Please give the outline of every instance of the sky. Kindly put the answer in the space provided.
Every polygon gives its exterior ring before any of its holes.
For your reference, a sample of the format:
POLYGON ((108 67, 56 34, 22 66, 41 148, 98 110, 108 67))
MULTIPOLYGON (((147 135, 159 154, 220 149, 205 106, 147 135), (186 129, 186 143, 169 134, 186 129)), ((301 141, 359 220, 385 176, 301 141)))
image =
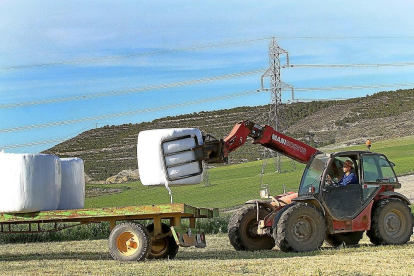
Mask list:
MULTIPOLYGON (((413 87, 414 59, 414 2, 405 0, 389 1, 306 1, 302 0, 258 1, 63 1, 16 1, 0 0, 0 148, 7 152, 26 153, 37 153, 89 129, 105 126, 150 121, 160 117, 237 107, 268 104, 271 98, 269 92, 261 91, 261 76, 269 66, 269 45, 273 36, 281 48, 288 52, 290 65, 319 64, 331 65, 346 64, 401 64, 405 66, 349 67, 299 67, 283 68, 281 72, 282 81, 294 87, 296 100, 329 99, 360 97, 378 92, 413 87), (361 89, 316 90, 300 91, 305 88, 361 86, 361 89)), ((283 91, 282 102, 289 103, 292 96, 290 91, 283 91)), ((283 55, 282 64, 287 61, 283 55)))

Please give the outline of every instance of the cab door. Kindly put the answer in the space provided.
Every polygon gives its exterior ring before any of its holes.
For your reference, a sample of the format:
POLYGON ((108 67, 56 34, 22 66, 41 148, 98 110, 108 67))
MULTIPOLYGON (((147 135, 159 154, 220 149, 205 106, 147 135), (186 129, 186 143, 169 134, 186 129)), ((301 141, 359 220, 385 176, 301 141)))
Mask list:
POLYGON ((350 220, 354 218, 363 210, 365 203, 363 199, 362 185, 360 177, 360 160, 358 155, 347 155, 345 156, 337 156, 332 159, 328 167, 325 177, 324 186, 322 190, 322 198, 324 207, 335 220, 350 220), (341 178, 343 174, 342 169, 342 164, 347 160, 351 160, 354 165, 353 173, 357 176, 358 183, 354 184, 349 184, 345 186, 335 186, 328 181, 327 176, 329 174, 331 178, 341 178))

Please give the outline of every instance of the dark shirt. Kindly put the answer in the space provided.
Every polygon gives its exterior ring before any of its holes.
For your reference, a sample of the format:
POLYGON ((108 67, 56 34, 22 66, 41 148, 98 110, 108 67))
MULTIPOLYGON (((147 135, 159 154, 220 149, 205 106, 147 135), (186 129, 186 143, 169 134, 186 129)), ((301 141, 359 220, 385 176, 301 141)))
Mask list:
POLYGON ((358 182, 356 177, 354 173, 352 172, 347 176, 345 173, 342 178, 342 179, 338 181, 337 185, 340 186, 345 186, 349 184, 357 184, 358 182))

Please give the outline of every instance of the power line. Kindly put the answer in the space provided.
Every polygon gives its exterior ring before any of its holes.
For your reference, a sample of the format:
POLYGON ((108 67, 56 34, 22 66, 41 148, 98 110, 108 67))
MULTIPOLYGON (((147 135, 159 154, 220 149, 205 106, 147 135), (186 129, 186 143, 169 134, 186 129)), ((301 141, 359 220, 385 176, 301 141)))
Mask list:
POLYGON ((202 45, 198 46, 184 47, 173 49, 157 51, 142 53, 137 53, 125 55, 118 55, 110 56, 95 58, 72 60, 57 62, 42 63, 25 65, 19 65, 0 68, 0 71, 12 70, 30 68, 38 67, 55 66, 74 64, 85 63, 90 63, 111 60, 127 59, 128 58, 148 56, 155 55, 178 52, 199 50, 213 48, 228 46, 233 45, 239 45, 251 43, 270 39, 272 37, 261 37, 263 38, 249 39, 245 40, 214 44, 202 45))
POLYGON ((372 85, 352 86, 344 86, 324 87, 310 87, 306 88, 294 87, 295 92, 296 91, 314 91, 325 90, 329 91, 336 90, 349 90, 360 89, 381 88, 386 88, 403 87, 401 86, 408 87, 414 87, 414 83, 402 83, 400 84, 390 84, 372 85))
POLYGON ((301 98, 296 98, 296 99, 292 101, 293 100, 288 100, 287 103, 294 103, 304 101, 302 102, 319 101, 333 101, 337 100, 339 101, 344 100, 351 99, 353 98, 315 98, 311 99, 301 98))
MULTIPOLYGON (((175 108, 215 101, 234 98, 252 94, 260 92, 258 91, 251 91, 247 92, 244 92, 231 95, 222 96, 222 97, 209 98, 201 100, 159 107, 120 113, 106 115, 95 117, 91 117, 79 119, 64 121, 50 123, 18 127, 11 128, 7 129, 0 129, 0 133, 12 132, 17 131, 56 126, 77 123, 88 121, 105 119, 110 118, 126 116, 138 114, 158 111, 175 108)), ((402 83, 400 84, 388 84, 376 85, 354 86, 321 87, 295 88, 294 87, 295 91, 312 91, 325 90, 329 91, 338 90, 349 90, 360 89, 379 88, 396 87, 407 86, 414 87, 414 83, 402 83)))
MULTIPOLYGON (((155 55, 178 52, 199 50, 213 48, 229 46, 234 45, 239 45, 251 43, 270 39, 274 37, 273 36, 251 39, 221 43, 187 47, 183 47, 174 49, 164 50, 142 53, 136 53, 124 55, 117 55, 94 58, 83 59, 54 62, 30 64, 24 65, 20 65, 4 67, 0 68, 0 71, 14 70, 19 69, 31 68, 38 67, 55 66, 75 64, 99 62, 100 61, 125 59, 129 58, 155 55)), ((386 36, 382 37, 380 36, 374 37, 352 36, 347 37, 335 36, 281 36, 276 39, 283 40, 297 39, 302 40, 342 40, 365 39, 414 39, 414 37, 409 36, 405 37, 397 36, 386 36)))
POLYGON ((90 128, 90 127, 94 125, 91 125, 67 136, 59 139, 55 139, 44 141, 40 141, 27 143, 17 144, 8 145, 0 147, 2 149, 6 149, 21 148, 34 146, 41 145, 56 143, 62 142, 71 138, 74 136, 79 134, 90 128))
POLYGON ((38 101, 17 103, 11 104, 0 104, 0 109, 7 109, 26 106, 40 105, 45 104, 66 102, 79 100, 83 100, 104 97, 134 93, 146 91, 163 89, 170 88, 187 85, 197 84, 201 83, 227 79, 237 77, 261 73, 267 69, 259 69, 257 70, 249 71, 231 74, 205 78, 180 82, 165 84, 151 86, 147 87, 130 89, 110 92, 78 96, 74 97, 60 98, 55 99, 38 101))
POLYGON ((414 36, 280 36, 276 38, 279 40, 288 40, 292 39, 307 40, 343 40, 366 39, 370 40, 383 39, 414 39, 414 36))
POLYGON ((9 145, 0 147, 0 148, 4 149, 8 149, 21 148, 34 146, 48 144, 56 143, 61 142, 67 140, 67 138, 63 138, 61 139, 57 139, 45 141, 34 142, 30 143, 18 144, 9 145))
POLYGON ((258 93, 258 91, 248 91, 240 93, 218 97, 210 98, 182 103, 151 108, 120 113, 111 114, 93 117, 63 121, 54 122, 42 124, 33 125, 17 127, 5 129, 0 129, 0 133, 5 133, 26 130, 51 127, 84 122, 89 121, 96 121, 104 119, 127 116, 146 113, 176 108, 216 101, 235 98, 253 94, 258 93))
MULTIPOLYGON (((22 127, 7 129, 0 130, 0 132, 9 132, 42 127, 46 127, 73 123, 93 120, 98 119, 125 116, 135 114, 161 110, 178 107, 221 100, 222 99, 227 99, 239 97, 252 94, 259 93, 259 91, 248 91, 237 94, 207 99, 162 107, 129 112, 90 118, 86 118, 77 120, 66 121, 40 125, 36 125, 32 127, 22 127)), ((298 91, 332 90, 351 89, 378 88, 386 87, 409 86, 414 86, 414 84, 391 84, 387 85, 380 85, 358 86, 325 87, 296 88, 294 89, 298 91)), ((0 148, 9 149, 26 147, 53 143, 60 142, 64 141, 70 138, 69 136, 64 138, 51 140, 34 142, 30 143, 7 145, 0 148)), ((304 98, 298 99, 297 97, 294 101, 288 100, 287 103, 292 103, 300 101, 318 101, 341 100, 345 100, 350 98, 316 98, 308 99, 304 98)), ((86 130, 88 128, 86 128, 81 131, 86 130)), ((259 116, 264 116, 263 114, 259 116)))
MULTIPOLYGON (((117 91, 112 92, 102 93, 72 97, 38 101, 17 103, 11 104, 0 104, 0 109, 6 109, 27 106, 40 105, 44 104, 57 103, 80 100, 91 99, 95 98, 126 94, 146 91, 170 88, 180 86, 195 84, 243 76, 253 74, 260 73, 266 69, 260 69, 258 70, 249 71, 238 73, 225 75, 180 82, 158 85, 154 86, 117 91)), ((334 68, 357 67, 365 68, 368 67, 391 67, 414 66, 414 63, 386 63, 382 64, 306 64, 290 65, 280 66, 283 68, 334 68)))
POLYGON ((373 67, 399 67, 414 66, 414 63, 379 63, 375 64, 307 64, 287 65, 282 67, 285 68, 346 68, 351 67, 355 68, 362 67, 360 68, 373 67))

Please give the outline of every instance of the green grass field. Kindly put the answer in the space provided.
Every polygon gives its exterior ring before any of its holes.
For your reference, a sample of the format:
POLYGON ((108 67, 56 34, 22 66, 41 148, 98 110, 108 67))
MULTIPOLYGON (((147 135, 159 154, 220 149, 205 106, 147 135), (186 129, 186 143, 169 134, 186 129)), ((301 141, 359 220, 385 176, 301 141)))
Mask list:
MULTIPOLYGON (((239 205, 250 199, 259 198, 262 162, 258 161, 247 163, 210 169, 209 172, 211 186, 205 186, 202 184, 188 186, 176 187, 172 187, 173 195, 173 201, 177 203, 181 202, 200 207, 211 207, 228 208, 239 205)), ((126 184, 108 185, 97 184, 93 185, 87 185, 88 189, 108 189, 116 187, 122 189, 121 193, 105 195, 86 199, 86 208, 152 204, 169 203, 170 199, 168 192, 164 187, 149 187, 143 186, 139 181, 126 184)), ((414 136, 372 143, 372 150, 376 152, 383 153, 396 165, 395 169, 397 174, 400 175, 414 172, 414 136)), ((265 174, 262 182, 269 185, 271 194, 275 195, 283 192, 283 185, 288 190, 297 190, 305 166, 297 162, 293 164, 291 160, 287 158, 282 158, 282 174, 274 173, 275 167, 273 161, 269 160, 265 174)), ((334 150, 365 150, 365 145, 361 145, 334 150)), ((261 146, 257 146, 257 150, 261 150, 261 146)))

